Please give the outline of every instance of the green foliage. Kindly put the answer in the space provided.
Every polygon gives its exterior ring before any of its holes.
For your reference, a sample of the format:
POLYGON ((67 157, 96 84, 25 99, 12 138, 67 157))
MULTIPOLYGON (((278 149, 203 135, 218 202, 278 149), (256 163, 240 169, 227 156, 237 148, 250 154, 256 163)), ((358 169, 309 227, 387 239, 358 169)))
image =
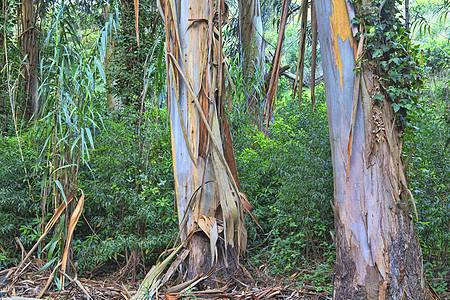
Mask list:
POLYGON ((440 38, 436 38, 429 41, 422 43, 422 47, 426 70, 428 74, 435 75, 442 77, 442 75, 449 75, 447 74, 442 74, 443 71, 447 70, 450 65, 450 41, 440 38))
POLYGON ((305 284, 310 284, 318 288, 317 291, 324 291, 322 290, 332 291, 333 287, 332 280, 332 274, 333 270, 332 266, 335 259, 334 255, 325 257, 327 258, 326 262, 317 263, 314 265, 315 269, 311 270, 307 270, 302 274, 301 281, 298 283, 301 285, 305 284))
MULTIPOLYGON (((417 206, 419 221, 416 225, 417 231, 420 237, 426 272, 429 278, 439 278, 439 272, 450 269, 450 200, 450 186, 449 182, 450 174, 450 150, 446 145, 449 129, 447 121, 450 92, 448 88, 448 79, 434 79, 429 81, 428 90, 423 91, 423 98, 420 103, 421 110, 411 112, 411 123, 405 128, 404 141, 405 159, 408 163, 407 176, 408 174, 409 187, 414 196, 417 206)), ((442 287, 442 283, 436 283, 437 287, 442 287)))
POLYGON ((440 295, 446 295, 449 290, 449 286, 448 279, 446 280, 444 279, 449 278, 448 275, 449 266, 444 261, 441 260, 437 261, 431 261, 433 262, 428 261, 424 263, 424 267, 425 277, 428 278, 430 284, 434 290, 436 292, 440 295))
MULTIPOLYGON (((146 258, 153 262, 167 244, 176 227, 175 217, 173 211, 173 179, 168 131, 165 127, 165 111, 143 107, 144 112, 142 116, 135 111, 124 110, 102 119, 98 116, 104 113, 104 90, 105 74, 96 49, 104 50, 102 34, 96 43, 91 33, 87 38, 79 34, 85 32, 80 26, 80 15, 73 5, 64 3, 55 6, 54 14, 48 15, 50 20, 41 53, 40 70, 40 99, 42 104, 41 117, 35 125, 19 132, 18 137, 1 139, 0 167, 0 194, 5 200, 0 201, 0 218, 6 222, 0 224, 0 246, 8 251, 1 255, 2 267, 17 264, 20 258, 20 251, 14 243, 14 237, 18 236, 26 249, 30 249, 41 233, 43 225, 49 220, 51 214, 70 189, 83 188, 86 196, 83 216, 78 223, 75 230, 73 257, 79 264, 79 271, 87 271, 112 259, 120 260, 129 249, 147 253, 146 258), (17 145, 21 145, 22 156, 17 145), (92 148, 98 141, 98 148, 92 148)), ((163 51, 157 52, 158 43, 152 46, 156 57, 149 56, 140 77, 132 78, 142 91, 143 80, 149 91, 146 96, 156 103, 163 104, 161 96, 164 91, 163 51)), ((50 263, 57 263, 54 256, 62 253, 65 239, 65 220, 70 215, 62 215, 53 233, 48 235, 36 252, 38 256, 50 263)), ((109 25, 101 33, 112 31, 109 25)))
POLYGON ((250 246, 252 256, 257 261, 269 261, 275 272, 283 274, 290 273, 306 267, 311 260, 321 260, 324 256, 334 260, 332 243, 330 233, 333 229, 333 218, 330 203, 333 197, 333 186, 331 161, 323 86, 319 86, 317 90, 318 103, 315 112, 311 112, 310 102, 302 104, 299 111, 296 103, 292 101, 290 95, 280 100, 267 139, 264 139, 264 135, 247 125, 243 125, 245 120, 232 118, 232 127, 235 134, 233 141, 237 147, 237 164, 242 188, 252 204, 256 207, 254 214, 263 228, 264 233, 249 220, 248 231, 250 246))
MULTIPOLYGON (((149 65, 154 64, 157 69, 164 70, 155 74, 153 80, 159 84, 153 85, 160 89, 164 86, 165 80, 164 44, 162 20, 157 9, 154 1, 140 1, 139 20, 139 48, 137 44, 134 8, 133 2, 127 1, 116 3, 119 7, 120 15, 120 20, 118 28, 118 34, 113 35, 113 42, 112 61, 106 72, 110 81, 115 82, 109 90, 125 105, 133 105, 138 109, 141 103, 142 81, 145 72, 149 65), (156 57, 149 58, 148 54, 152 52, 157 53, 156 57)), ((156 99, 156 105, 163 106, 163 96, 156 99)), ((165 90, 161 90, 159 94, 163 94, 165 90)))
POLYGON ((123 256, 126 249, 144 251, 150 261, 155 261, 157 257, 165 248, 176 229, 176 221, 174 213, 174 195, 173 176, 169 132, 163 123, 165 119, 165 110, 152 108, 144 116, 146 123, 142 125, 142 133, 140 138, 137 133, 137 125, 138 114, 132 109, 115 112, 109 118, 104 120, 104 129, 96 138, 96 149, 93 151, 90 164, 91 170, 84 168, 80 175, 80 185, 86 194, 86 202, 85 215, 92 228, 85 226, 77 234, 79 239, 75 247, 75 252, 82 270, 90 270, 96 264, 123 256), (141 157, 139 150, 140 143, 143 148, 141 157))
POLYGON ((14 126, 12 118, 11 105, 15 108, 15 118, 20 128, 24 121, 22 117, 26 106, 23 94, 23 73, 21 56, 17 41, 15 38, 15 29, 18 25, 18 21, 16 17, 18 5, 13 5, 10 0, 5 0, 0 8, 0 87, 0 136, 7 135, 14 135, 14 126))
POLYGON ((22 142, 22 149, 23 157, 19 151, 17 137, 6 137, 0 138, 0 237, 0 245, 8 252, 3 254, 0 265, 5 267, 17 264, 20 260, 20 250, 14 240, 17 236, 26 249, 30 249, 38 235, 41 218, 40 184, 41 184, 39 173, 34 167, 38 154, 39 140, 35 139, 35 131, 31 130, 22 134, 20 138, 22 142))
MULTIPOLYGON (((86 194, 83 216, 76 227, 74 241, 74 261, 78 261, 80 272, 90 271, 96 266, 116 259, 121 262, 126 250, 137 249, 145 253, 148 262, 153 262, 164 249, 175 232, 177 227, 174 211, 173 176, 169 133, 165 125, 165 110, 152 109, 144 114, 145 121, 141 126, 141 136, 137 136, 138 114, 131 109, 117 112, 103 119, 102 131, 97 130, 93 137, 97 148, 91 151, 89 169, 86 165, 81 168, 79 176, 79 184, 86 194), (139 154, 139 140, 143 148, 141 158, 139 154)), ((22 137, 25 162, 21 159, 17 146, 17 138, 0 138, 0 196, 2 200, 0 204, 0 244, 8 253, 2 253, 0 264, 3 268, 19 263, 20 251, 14 243, 14 237, 18 237, 26 249, 30 249, 39 236, 42 222, 40 188, 42 172, 29 172, 36 169, 35 162, 39 155, 42 141, 36 140, 36 132, 32 131, 22 137), (24 170, 24 166, 28 171, 28 176, 24 170)), ((41 258, 51 259, 49 252, 56 238, 50 235, 37 251, 41 258)), ((58 246, 54 252, 62 250, 58 246)), ((44 224, 50 219, 47 215, 44 224)))
MULTIPOLYGON (((365 5, 358 1, 354 1, 358 8, 356 16, 352 21, 352 24, 365 27, 366 31, 364 35, 365 41, 366 55, 362 59, 375 73, 379 78, 382 90, 378 98, 382 99, 386 96, 390 101, 391 105, 401 121, 401 127, 405 126, 407 111, 415 110, 419 94, 418 89, 421 87, 424 75, 418 46, 410 42, 409 34, 399 16, 400 12, 395 4, 395 1, 380 1, 372 1, 369 5, 365 5)), ((362 38, 359 34, 358 40, 362 38)))
POLYGON ((444 37, 450 37, 450 19, 448 18, 450 13, 450 4, 448 0, 419 0, 413 2, 411 9, 411 20, 413 37, 417 39, 427 39, 439 36, 444 37))

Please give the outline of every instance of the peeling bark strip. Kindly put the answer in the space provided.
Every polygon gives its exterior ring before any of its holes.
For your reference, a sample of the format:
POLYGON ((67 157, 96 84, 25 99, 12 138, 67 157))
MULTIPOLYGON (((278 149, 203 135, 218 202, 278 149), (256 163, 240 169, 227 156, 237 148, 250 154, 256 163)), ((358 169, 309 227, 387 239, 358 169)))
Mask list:
POLYGON ((265 137, 267 137, 268 129, 270 120, 273 114, 277 87, 280 70, 281 58, 282 50, 284 42, 285 34, 285 29, 287 21, 288 14, 288 10, 291 0, 283 0, 279 32, 277 43, 277 46, 273 60, 272 73, 270 79, 267 92, 267 98, 265 106, 264 115, 266 125, 265 130, 265 137))
POLYGON ((166 50, 168 66, 168 104, 171 122, 172 153, 175 179, 175 188, 179 217, 179 223, 182 242, 186 241, 189 254, 187 258, 187 280, 211 273, 215 267, 221 267, 224 274, 230 274, 238 267, 238 255, 246 248, 246 233, 234 157, 232 153, 231 137, 224 113, 222 94, 219 90, 222 85, 223 73, 221 53, 221 28, 214 17, 225 4, 218 1, 198 0, 165 0, 166 50), (219 38, 213 33, 219 31, 219 38), (224 239, 217 239, 220 234, 224 239))
POLYGON ((421 249, 415 231, 408 199, 409 195, 401 158, 402 142, 399 128, 395 123, 395 116, 389 99, 380 102, 374 98, 375 91, 381 89, 378 85, 379 80, 367 65, 362 64, 359 79, 355 81, 356 42, 350 24, 352 5, 344 0, 315 0, 318 23, 318 30, 322 56, 333 164, 335 197, 334 204, 337 258, 334 282, 334 299, 427 299, 424 284, 421 249))

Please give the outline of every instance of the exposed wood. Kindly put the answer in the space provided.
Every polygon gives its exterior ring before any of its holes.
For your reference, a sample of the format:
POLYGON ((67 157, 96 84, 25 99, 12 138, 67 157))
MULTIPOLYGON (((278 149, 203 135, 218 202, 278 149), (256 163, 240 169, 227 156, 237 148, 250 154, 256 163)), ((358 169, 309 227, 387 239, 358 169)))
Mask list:
POLYGON ((246 85, 251 88, 247 96, 247 110, 251 116, 252 122, 259 130, 262 130, 263 122, 263 102, 264 96, 261 92, 263 90, 263 79, 265 72, 265 43, 262 19, 261 4, 261 0, 238 0, 239 18, 239 29, 240 51, 240 57, 243 70, 243 78, 246 85), (254 83, 260 85, 258 88, 253 88, 254 83), (258 79, 257 75, 261 76, 258 79))
POLYGON ((244 77, 249 77, 255 74, 256 68, 262 75, 264 72, 264 54, 265 48, 263 28, 262 20, 261 5, 260 0, 239 0, 238 6, 239 10, 239 34, 241 46, 241 58, 243 65, 244 77))

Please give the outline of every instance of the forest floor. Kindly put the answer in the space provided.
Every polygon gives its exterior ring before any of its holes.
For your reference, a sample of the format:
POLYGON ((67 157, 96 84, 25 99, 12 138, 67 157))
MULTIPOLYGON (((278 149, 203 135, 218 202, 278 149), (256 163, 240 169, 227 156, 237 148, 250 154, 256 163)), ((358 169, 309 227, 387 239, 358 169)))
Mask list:
MULTIPOLYGON (((116 264, 105 267, 85 276, 78 276, 78 274, 64 275, 65 289, 60 289, 62 279, 59 274, 66 274, 61 272, 57 273, 59 265, 52 271, 42 260, 35 258, 28 263, 19 270, 17 267, 0 271, 0 300, 71 299, 114 300, 131 299, 138 289, 143 280, 133 280, 133 272, 134 268, 127 265, 121 268, 116 264)), ((244 262, 247 267, 242 267, 241 273, 231 277, 227 282, 211 279, 216 287, 201 287, 197 285, 178 293, 172 292, 168 294, 167 289, 180 283, 180 279, 167 283, 155 296, 148 299, 237 299, 241 300, 278 299, 292 300, 297 299, 310 299, 319 300, 332 299, 332 294, 329 287, 317 287, 302 279, 302 274, 314 271, 305 269, 285 277, 272 276, 267 263, 257 266, 244 262)), ((450 294, 446 292, 439 296, 428 283, 427 290, 431 300, 450 299, 450 294)))
MULTIPOLYGON (((131 299, 138 289, 141 281, 132 282, 129 277, 124 279, 123 269, 108 273, 104 272, 97 274, 91 278, 85 278, 74 275, 64 277, 67 284, 63 290, 57 288, 55 281, 60 285, 61 279, 55 277, 55 272, 47 268, 43 271, 39 272, 44 266, 42 261, 34 259, 20 270, 16 268, 0 271, 0 300, 66 299, 131 299)), ((285 278, 273 277, 259 268, 247 266, 245 280, 233 277, 227 282, 217 282, 217 288, 207 288, 200 290, 196 287, 180 293, 165 293, 165 289, 161 290, 154 299, 238 299, 242 300, 249 299, 331 299, 332 295, 330 291, 300 282, 296 275, 285 278)))

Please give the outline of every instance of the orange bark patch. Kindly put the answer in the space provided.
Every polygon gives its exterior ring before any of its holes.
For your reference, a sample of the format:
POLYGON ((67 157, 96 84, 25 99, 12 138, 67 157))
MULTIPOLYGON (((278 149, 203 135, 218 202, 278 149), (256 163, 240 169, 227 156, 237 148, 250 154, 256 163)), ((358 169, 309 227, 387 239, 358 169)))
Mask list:
POLYGON ((340 81, 341 89, 343 90, 342 67, 342 61, 338 43, 338 35, 344 43, 348 37, 351 47, 354 48, 354 39, 352 34, 346 5, 345 0, 332 0, 332 14, 330 17, 330 23, 332 34, 332 44, 336 62, 338 68, 340 73, 340 81))
MULTIPOLYGON (((199 122, 199 137, 198 152, 198 156, 199 156, 205 159, 207 150, 206 148, 207 144, 208 133, 205 125, 203 122, 199 122)), ((203 79, 202 87, 201 87, 199 95, 199 102, 202 108, 203 114, 208 117, 209 104, 209 100, 207 96, 208 91, 208 87, 206 78, 206 74, 204 74, 203 79)))

